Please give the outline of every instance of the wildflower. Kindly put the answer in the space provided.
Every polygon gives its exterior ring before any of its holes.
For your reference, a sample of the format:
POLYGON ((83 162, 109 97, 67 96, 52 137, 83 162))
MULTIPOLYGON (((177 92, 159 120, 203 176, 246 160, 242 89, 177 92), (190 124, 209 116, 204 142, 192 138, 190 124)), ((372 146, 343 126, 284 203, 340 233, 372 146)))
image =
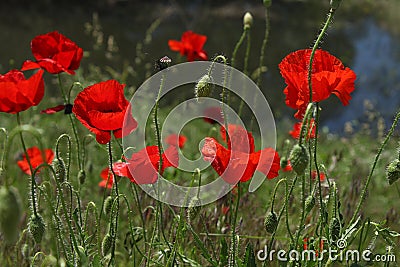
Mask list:
MULTIPOLYGON (((214 138, 206 137, 202 152, 204 160, 210 161, 212 166, 219 175, 227 182, 231 184, 236 184, 238 181, 243 182, 250 180, 256 170, 257 170, 265 174, 269 180, 277 176, 280 166, 279 156, 275 150, 271 148, 266 148, 255 153, 254 140, 252 135, 239 125, 228 125, 228 133, 230 133, 230 141, 228 144, 228 149, 217 142, 214 138)), ((221 129, 223 139, 226 140, 225 128, 221 129)))
MULTIPOLYGON (((312 99, 315 102, 319 102, 328 98, 331 94, 335 94, 345 106, 351 98, 350 94, 354 89, 354 82, 356 78, 356 74, 350 69, 344 66, 341 61, 327 52, 322 50, 316 50, 314 58, 311 77, 313 94, 312 99)), ((286 105, 297 110, 295 117, 299 119, 303 117, 309 101, 308 70, 311 49, 297 50, 285 57, 279 65, 281 74, 285 80, 287 86, 284 90, 286 105)))
POLYGON ((292 167, 298 175, 302 175, 307 167, 310 159, 310 157, 306 148, 302 145, 296 144, 291 151, 289 157, 290 162, 291 160, 291 165, 292 167))
POLYGON ((181 55, 186 56, 188 61, 193 61, 197 59, 204 60, 208 59, 206 52, 202 49, 207 39, 208 38, 204 35, 197 34, 191 31, 185 31, 181 37, 181 41, 173 40, 169 40, 168 45, 172 51, 179 51, 181 55))
POLYGON ((31 216, 28 224, 29 228, 29 230, 35 241, 35 243, 40 243, 43 237, 46 227, 46 226, 42 217, 40 214, 35 214, 31 216))
MULTIPOLYGON (((126 160, 126 162, 117 162, 113 164, 113 169, 116 175, 125 177, 129 178, 133 182, 139 184, 151 184, 156 182, 158 178, 159 164, 159 151, 157 146, 147 146, 141 150, 136 153, 132 154, 131 158, 126 160)), ((160 172, 161 176, 165 169, 169 167, 177 167, 179 163, 179 159, 177 150, 176 146, 169 146, 162 154, 162 164, 160 172)))
POLYGON ((12 113, 13 114, 26 110, 33 106, 37 106, 43 98, 44 94, 44 86, 43 75, 44 71, 40 70, 27 79, 26 79, 22 71, 16 70, 12 70, 7 73, 3 75, 0 74, 0 112, 12 113))
MULTIPOLYGON (((45 162, 49 164, 51 164, 53 160, 54 156, 54 153, 52 149, 46 149, 42 151, 37 147, 35 146, 27 149, 27 154, 29 158, 29 160, 33 170, 37 168, 37 167, 45 162), (42 152, 45 157, 44 159, 42 156, 42 152)), ((18 161, 17 163, 21 170, 25 173, 29 175, 32 175, 26 155, 24 153, 23 158, 23 159, 18 161)), ((39 169, 36 173, 38 174, 40 171, 39 169)))
POLYGON ((137 123, 132 116, 130 103, 125 99, 123 90, 125 85, 121 84, 115 80, 108 80, 87 87, 77 95, 72 111, 80 122, 87 128, 96 135, 97 142, 101 144, 105 144, 109 142, 111 138, 111 132, 112 130, 114 135, 117 139, 123 137, 122 127, 124 126, 124 131, 125 135, 129 134, 136 129, 137 123), (125 114, 127 115, 124 121, 125 114))
POLYGON ((165 140, 167 144, 175 146, 178 146, 179 148, 183 148, 187 140, 186 136, 183 135, 171 134, 168 136, 167 136, 166 140, 165 140))
POLYGON ((198 101, 200 97, 209 97, 214 87, 214 85, 212 82, 212 77, 207 74, 203 76, 202 76, 195 86, 195 96, 198 101))
POLYGON ((111 170, 110 172, 109 167, 107 167, 101 171, 100 176, 102 179, 99 183, 98 185, 101 187, 111 189, 113 185, 113 180, 111 170))
POLYGON ((36 62, 28 60, 24 62, 22 69, 25 70, 41 68, 52 74, 57 74, 62 72, 66 72, 73 75, 75 70, 79 68, 83 53, 83 49, 79 47, 71 40, 56 31, 45 34, 36 36, 31 42, 31 49, 36 61, 36 62))
POLYGON ((265 215, 264 225, 267 232, 272 234, 276 229, 278 225, 278 219, 276 213, 272 211, 268 213, 267 213, 266 217, 265 215))
POLYGON ((243 18, 243 21, 244 29, 248 29, 251 28, 251 27, 253 23, 253 17, 250 12, 246 12, 243 18))
MULTIPOLYGON (((299 139, 301 132, 302 122, 298 122, 293 125, 293 130, 289 131, 289 134, 295 139, 299 139)), ((315 134, 316 130, 315 123, 314 119, 311 119, 309 125, 308 135, 307 133, 306 136, 308 139, 313 138, 315 138, 315 134)))

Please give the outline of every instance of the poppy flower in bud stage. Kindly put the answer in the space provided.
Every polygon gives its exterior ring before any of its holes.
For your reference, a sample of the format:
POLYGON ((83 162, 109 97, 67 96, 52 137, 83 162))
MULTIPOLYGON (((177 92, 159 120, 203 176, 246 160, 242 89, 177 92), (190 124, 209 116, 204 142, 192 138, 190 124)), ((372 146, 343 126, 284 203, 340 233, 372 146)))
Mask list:
POLYGON ((111 130, 116 138, 123 138, 122 128, 124 125, 125 134, 127 135, 136 129, 137 123, 132 116, 130 103, 125 99, 123 88, 124 90, 125 85, 121 84, 115 80, 109 80, 107 81, 98 83, 87 87, 77 95, 73 106, 72 111, 80 122, 87 128, 96 135, 97 142, 101 144, 105 144, 109 142, 111 138, 111 130), (124 117, 127 112, 127 117, 124 122, 124 117))
MULTIPOLYGON (((130 179, 132 183, 141 184, 151 184, 156 182, 158 178, 159 164, 159 151, 157 146, 147 146, 141 150, 136 153, 132 154, 131 158, 126 160, 126 162, 117 162, 113 164, 113 169, 116 175, 126 177, 130 179)), ((176 146, 169 146, 162 154, 162 164, 160 174, 162 175, 165 169, 169 167, 178 167, 179 161, 178 152, 176 146)))
POLYGON ((170 145, 177 146, 180 148, 183 148, 185 143, 186 143, 187 139, 187 137, 183 135, 171 134, 170 135, 166 137, 165 142, 170 145))
POLYGON ((113 179, 112 174, 109 168, 110 167, 107 167, 101 171, 100 176, 103 179, 97 184, 101 187, 111 189, 113 185, 113 179))
POLYGON ((12 70, 7 73, 3 75, 0 74, 0 112, 4 112, 14 114, 28 109, 33 106, 37 106, 43 98, 44 94, 44 86, 43 75, 44 71, 40 70, 35 73, 30 77, 26 79, 22 71, 16 70, 12 70))
MULTIPOLYGON (((209 161, 214 169, 227 183, 234 184, 238 182, 245 182, 250 180, 256 170, 260 171, 266 175, 269 180, 278 176, 278 172, 280 168, 280 161, 278 153, 273 148, 268 148, 255 152, 254 141, 252 134, 248 132, 242 127, 238 125, 228 125, 229 144, 227 148, 217 142, 214 138, 206 137, 202 152, 204 160, 209 161)), ((225 129, 221 129, 223 139, 226 140, 226 136, 225 129)))
MULTIPOLYGON (((28 148, 27 151, 28 156, 33 170, 43 163, 47 162, 45 163, 51 164, 54 158, 54 153, 52 149, 46 149, 42 152, 38 147, 34 146, 35 147, 28 148), (44 154, 44 159, 43 157, 44 154)), ((32 175, 27 158, 26 157, 25 152, 23 155, 23 159, 18 161, 17 163, 21 170, 25 173, 29 175, 32 175)), ((35 173, 37 174, 41 171, 39 170, 35 173)))
MULTIPOLYGON (((313 94, 312 101, 319 102, 328 98, 331 94, 335 94, 345 106, 351 98, 350 94, 355 88, 354 83, 357 75, 349 68, 344 66, 340 60, 327 52, 319 49, 315 53, 314 57, 311 77, 313 94)), ((308 69, 311 52, 311 49, 305 49, 296 51, 286 56, 279 65, 280 72, 284 79, 287 86, 284 90, 286 97, 285 101, 286 105, 297 110, 295 117, 302 120, 310 99, 309 95, 308 74, 308 69)))
MULTIPOLYGON (((289 131, 289 134, 295 139, 299 139, 301 131, 302 122, 298 122, 293 125, 293 130, 289 131)), ((311 119, 309 125, 309 129, 307 137, 307 139, 314 138, 315 138, 315 132, 316 130, 315 123, 314 119, 311 119)))
POLYGON ((188 61, 193 61, 198 59, 201 60, 208 60, 207 54, 203 48, 204 45, 207 39, 207 36, 198 34, 191 31, 185 31, 181 37, 181 41, 173 40, 169 40, 168 44, 171 50, 180 52, 180 54, 186 56, 188 61))
POLYGON ((56 31, 36 36, 31 42, 31 49, 36 61, 36 62, 28 60, 24 62, 22 69, 25 70, 41 68, 52 74, 57 74, 62 72, 66 72, 73 75, 75 70, 79 68, 83 53, 83 49, 79 47, 71 40, 56 31))

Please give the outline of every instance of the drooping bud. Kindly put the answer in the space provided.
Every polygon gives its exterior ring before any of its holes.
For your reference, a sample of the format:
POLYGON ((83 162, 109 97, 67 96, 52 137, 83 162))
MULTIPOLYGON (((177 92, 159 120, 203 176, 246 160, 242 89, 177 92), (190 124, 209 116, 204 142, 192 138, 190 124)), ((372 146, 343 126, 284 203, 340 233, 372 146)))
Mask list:
POLYGON ((243 18, 243 25, 245 30, 251 28, 251 27, 253 23, 253 17, 250 12, 246 12, 243 18))
POLYGON ((106 256, 111 248, 112 244, 112 238, 110 234, 108 232, 104 237, 102 243, 102 252, 103 256, 106 256))
POLYGON ((342 0, 331 0, 330 3, 331 8, 334 10, 338 8, 339 7, 342 0))
POLYGON ((65 181, 66 173, 66 169, 64 161, 62 158, 55 158, 53 161, 52 165, 54 169, 56 174, 56 178, 61 182, 63 182, 65 181))
POLYGON ((43 237, 45 230, 45 224, 43 219, 41 215, 40 214, 36 214, 31 216, 28 226, 29 227, 29 231, 33 237, 36 243, 40 243, 43 237))
POLYGON ((269 212, 266 216, 265 218, 264 225, 267 232, 272 234, 276 229, 278 224, 278 220, 277 215, 273 212, 269 212))
POLYGON ((309 154, 307 150, 304 146, 300 144, 296 144, 290 153, 289 159, 291 163, 292 167, 298 175, 302 175, 307 167, 309 163, 310 158, 309 154))
POLYGON ((21 203, 20 196, 17 189, 13 187, 2 187, 0 190, 0 229, 6 242, 10 243, 14 243, 18 236, 18 226, 21 215, 21 203))
POLYGON ((335 241, 339 239, 340 231, 341 227, 339 219, 335 218, 332 219, 330 226, 330 233, 332 241, 335 241))
POLYGON ((400 161, 397 159, 396 159, 389 163, 389 164, 386 169, 386 174, 389 184, 391 185, 395 182, 400 178, 400 161))
POLYGON ((104 204, 103 210, 105 214, 106 215, 107 215, 111 213, 111 211, 113 203, 113 198, 110 196, 109 196, 105 199, 104 204))
POLYGON ((80 183, 80 184, 84 184, 86 178, 86 174, 84 170, 80 170, 78 174, 78 179, 80 183))
POLYGON ((201 206, 200 199, 196 196, 192 198, 189 204, 187 211, 187 219, 189 224, 196 218, 199 213, 201 206))
POLYGON ((305 201, 305 209, 306 213, 309 213, 311 210, 315 205, 315 197, 312 195, 311 195, 307 197, 305 201))
POLYGON ((214 85, 212 82, 213 80, 211 76, 207 74, 203 76, 202 76, 195 86, 195 96, 199 102, 199 100, 200 97, 209 97, 211 94, 213 87, 214 89, 214 85))

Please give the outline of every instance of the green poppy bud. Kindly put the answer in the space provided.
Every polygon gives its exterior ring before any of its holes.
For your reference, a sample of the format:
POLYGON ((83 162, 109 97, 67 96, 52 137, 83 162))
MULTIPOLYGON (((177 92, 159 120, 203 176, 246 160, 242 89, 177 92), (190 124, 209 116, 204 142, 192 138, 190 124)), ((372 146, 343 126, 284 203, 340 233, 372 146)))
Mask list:
POLYGON ((45 224, 43 219, 41 215, 39 214, 35 214, 37 215, 32 215, 28 224, 29 230, 29 231, 33 237, 36 243, 40 243, 43 237, 45 230, 45 224))
POLYGON ((243 25, 245 30, 251 28, 251 27, 253 23, 253 17, 250 12, 246 12, 243 18, 243 25))
POLYGON ((293 148, 290 153, 289 159, 293 168, 297 175, 302 175, 307 167, 309 163, 310 158, 309 154, 307 150, 304 146, 300 144, 296 144, 293 148))
POLYGON ((331 8, 334 10, 338 8, 342 0, 331 0, 330 3, 331 8))
POLYGON ((103 256, 106 256, 111 248, 112 244, 112 238, 110 234, 108 232, 104 237, 102 243, 102 250, 103 256))
POLYGON ((112 207, 114 199, 110 196, 109 196, 105 199, 104 203, 103 210, 106 215, 110 214, 111 212, 112 207))
POLYGON ((273 212, 269 212, 266 216, 265 218, 264 225, 267 232, 272 234, 276 229, 278 224, 278 220, 277 215, 273 212))
POLYGON ((386 174, 389 184, 391 185, 395 182, 400 178, 400 161, 397 159, 396 159, 389 163, 389 164, 386 169, 386 174))
POLYGON ((20 220, 21 214, 21 203, 20 196, 17 189, 13 187, 2 187, 0 190, 0 230, 2 233, 4 238, 7 243, 13 243, 17 240, 18 236, 18 225, 20 220))
POLYGON ((211 94, 213 87, 214 89, 214 84, 211 82, 213 81, 211 76, 207 74, 203 76, 202 76, 200 80, 197 83, 195 87, 195 97, 196 97, 198 101, 200 97, 209 97, 211 94))
POLYGON ((64 161, 62 158, 58 158, 60 159, 55 158, 53 161, 52 165, 55 170, 56 176, 56 177, 60 182, 64 182, 65 181, 66 173, 66 169, 64 161))
POLYGON ((287 167, 288 163, 288 159, 284 156, 283 155, 280 161, 280 167, 283 169, 287 167))

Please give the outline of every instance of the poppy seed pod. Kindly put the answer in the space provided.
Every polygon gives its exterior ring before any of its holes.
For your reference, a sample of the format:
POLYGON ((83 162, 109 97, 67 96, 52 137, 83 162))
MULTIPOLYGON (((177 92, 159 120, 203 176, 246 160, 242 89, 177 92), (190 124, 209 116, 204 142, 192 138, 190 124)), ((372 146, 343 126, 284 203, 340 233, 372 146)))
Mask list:
POLYGON ((330 226, 330 232, 331 238, 334 242, 335 241, 339 239, 340 231, 341 226, 340 223, 339 219, 335 218, 332 219, 330 226))
POLYGON ((290 153, 289 159, 291 163, 292 167, 295 171, 297 175, 302 175, 307 167, 310 159, 309 154, 307 150, 304 146, 300 144, 296 144, 293 148, 290 153))
POLYGON ((251 28, 251 27, 253 23, 253 17, 250 12, 246 12, 243 18, 243 25, 245 30, 251 28))
POLYGON ((104 237, 102 243, 102 250, 103 256, 106 256, 111 248, 112 244, 112 238, 110 234, 108 232, 104 237))
POLYGON ((66 169, 64 161, 62 158, 55 158, 53 161, 52 165, 55 170, 56 176, 56 177, 60 182, 64 182, 65 181, 66 173, 66 169))
POLYGON ((386 169, 386 174, 389 184, 391 185, 400 178, 400 161, 397 159, 396 159, 389 163, 389 164, 386 169))
POLYGON ((311 210, 315 205, 315 197, 312 195, 311 195, 307 197, 305 201, 305 209, 306 213, 309 213, 311 210))
POLYGON ((266 216, 265 218, 264 225, 267 232, 272 234, 276 229, 278 224, 278 219, 275 213, 273 212, 269 212, 266 216))
POLYGON ((20 196, 16 188, 12 187, 2 187, 0 190, 0 230, 6 242, 10 243, 14 243, 18 236, 18 226, 21 215, 21 203, 20 196))
POLYGON ((195 197, 192 198, 189 204, 189 206, 187 210, 187 219, 189 223, 196 218, 199 213, 199 212, 201 208, 201 204, 199 198, 195 196, 195 197))
POLYGON ((263 0, 264 7, 268 8, 269 7, 271 6, 272 2, 272 0, 263 0))
POLYGON ((212 78, 210 75, 206 74, 207 75, 202 76, 200 80, 197 83, 195 87, 195 96, 199 102, 199 100, 200 97, 209 97, 211 93, 213 88, 214 88, 214 84, 212 82, 212 78))
POLYGON ((45 224, 43 219, 41 215, 39 214, 35 214, 37 215, 33 215, 30 217, 29 226, 29 231, 33 237, 36 243, 40 243, 44 234, 45 230, 45 224))

